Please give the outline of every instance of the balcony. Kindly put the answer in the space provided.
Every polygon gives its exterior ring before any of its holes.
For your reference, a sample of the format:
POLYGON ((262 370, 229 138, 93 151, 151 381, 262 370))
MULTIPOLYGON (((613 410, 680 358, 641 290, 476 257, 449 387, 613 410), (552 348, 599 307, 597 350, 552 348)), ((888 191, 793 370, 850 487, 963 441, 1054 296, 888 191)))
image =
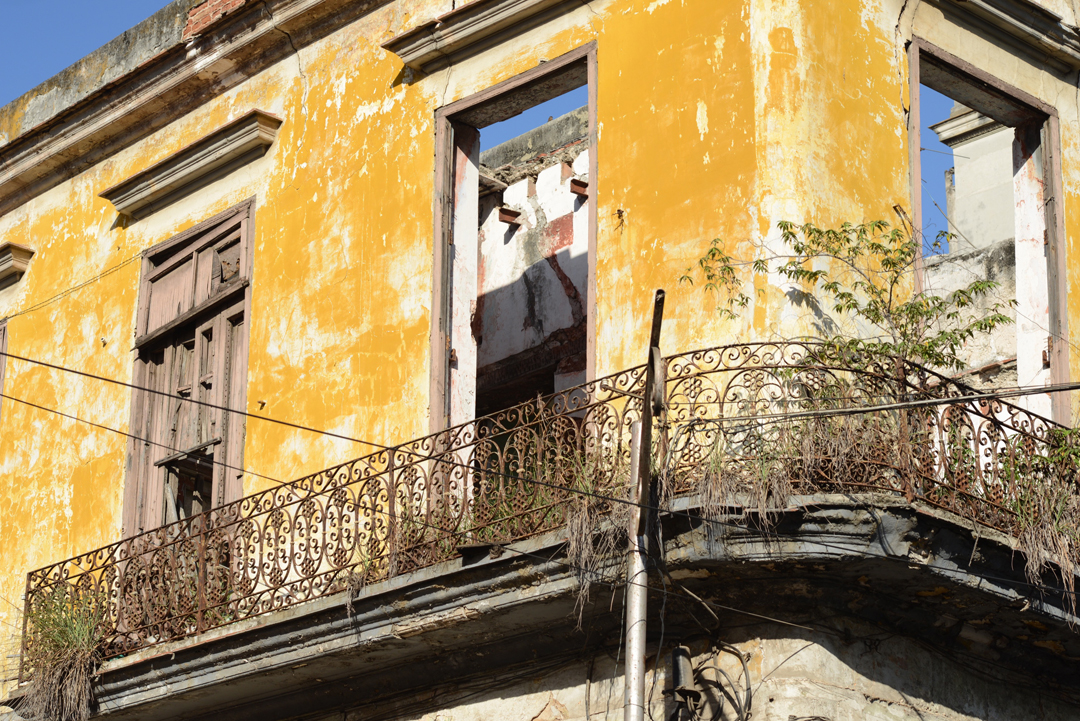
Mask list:
MULTIPOLYGON (((589 538, 608 514, 618 521, 628 506, 631 426, 640 418, 645 369, 638 367, 333 467, 199 515, 28 573, 26 618, 53 603, 88 610, 99 630, 102 659, 117 658, 335 594, 359 592, 367 585, 470 554, 497 554, 506 545, 568 527, 589 538)), ((1034 573, 1051 557, 1072 571, 1068 553, 1054 556, 1053 531, 1042 524, 1076 505, 1076 471, 1071 436, 1052 422, 1000 400, 973 399, 974 390, 921 367, 891 358, 847 358, 830 346, 799 343, 763 343, 699 350, 665 359, 665 411, 658 425, 652 467, 660 479, 662 507, 676 497, 696 495, 706 520, 739 507, 761 524, 793 494, 882 493, 938 508, 1018 539, 1034 573)), ((24 631, 21 680, 33 677, 37 634, 31 621, 24 631)))

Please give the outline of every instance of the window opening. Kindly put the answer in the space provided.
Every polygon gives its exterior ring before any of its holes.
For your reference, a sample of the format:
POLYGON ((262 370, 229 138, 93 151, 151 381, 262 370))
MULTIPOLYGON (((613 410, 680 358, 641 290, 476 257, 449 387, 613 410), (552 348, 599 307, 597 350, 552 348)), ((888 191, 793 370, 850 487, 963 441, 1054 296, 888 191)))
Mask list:
MULTIPOLYGON (((1006 310, 1016 322, 967 343, 962 354, 967 366, 963 380, 978 387, 993 388, 1050 384, 1051 334, 1049 239, 1046 203, 1048 183, 1043 136, 1048 116, 925 52, 919 54, 919 180, 923 261, 922 281, 925 290, 942 296, 981 278, 999 283, 986 305, 1016 300, 1016 309, 1006 310)), ((1022 401, 1031 411, 1051 416, 1049 396, 1032 396, 1022 401)))
POLYGON ((448 422, 453 425, 586 381, 587 309, 590 274, 590 192, 591 134, 585 59, 559 71, 561 80, 510 91, 481 107, 450 117, 453 137, 450 305, 448 396, 448 422))
POLYGON ((144 258, 136 360, 137 383, 160 393, 136 393, 132 422, 138 434, 154 443, 133 442, 134 461, 128 485, 126 527, 135 532, 189 518, 242 495, 242 453, 244 425, 242 417, 183 400, 188 399, 236 409, 244 406, 247 349, 246 314, 248 266, 248 213, 249 203, 148 252, 144 258))

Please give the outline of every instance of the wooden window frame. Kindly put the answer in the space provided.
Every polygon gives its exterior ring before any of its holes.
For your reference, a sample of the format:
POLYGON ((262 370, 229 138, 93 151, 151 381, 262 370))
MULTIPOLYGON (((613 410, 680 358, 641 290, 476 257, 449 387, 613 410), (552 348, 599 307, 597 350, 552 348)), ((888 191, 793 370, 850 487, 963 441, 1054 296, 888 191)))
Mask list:
MULTIPOLYGON (((245 410, 251 309, 251 272, 254 248, 254 197, 144 251, 136 323, 134 386, 151 388, 150 353, 169 344, 167 339, 191 330, 195 335, 196 347, 203 331, 211 327, 219 340, 224 332, 239 334, 227 341, 230 352, 228 357, 215 358, 215 380, 224 406, 245 410), (200 303, 194 286, 202 281, 212 283, 210 276, 197 271, 191 274, 191 307, 182 308, 175 317, 156 325, 151 323, 151 311, 156 281, 184 262, 183 258, 204 253, 203 262, 212 258, 212 247, 235 237, 240 246, 236 275, 228 281, 210 286, 200 303), (231 405, 229 399, 232 389, 224 381, 239 383, 231 405), (237 332, 237 322, 246 326, 237 332)), ((157 518, 160 505, 153 500, 153 493, 164 490, 155 488, 161 459, 149 459, 174 455, 163 449, 148 451, 147 444, 133 438, 128 441, 128 459, 124 495, 123 527, 125 536, 132 536, 162 525, 157 518)), ((223 462, 238 469, 242 467, 245 426, 243 416, 221 411, 218 443, 224 443, 223 462)), ((135 389, 131 399, 130 427, 134 436, 143 436, 153 419, 155 393, 135 389)), ((243 496, 243 477, 237 471, 215 466, 215 490, 211 505, 215 507, 243 496)))
POLYGON ((596 254, 598 194, 597 42, 590 42, 507 80, 435 110, 434 254, 434 276, 432 306, 430 402, 430 430, 437 433, 450 425, 451 322, 452 264, 449 251, 453 238, 454 183, 453 172, 456 151, 453 127, 455 123, 464 123, 473 127, 482 127, 512 116, 538 103, 527 101, 530 93, 544 92, 546 88, 558 87, 563 77, 583 68, 588 97, 589 181, 593 201, 589 203, 588 260, 588 289, 586 303, 586 378, 590 380, 596 376, 596 254))
MULTIPOLYGON (((908 129, 911 174, 910 183, 913 231, 918 232, 922 229, 921 173, 921 114, 920 101, 921 65, 924 59, 948 73, 972 84, 975 93, 1002 104, 1004 112, 1027 112, 1036 118, 1042 116, 1041 147, 1046 191, 1045 222, 1048 258, 1047 267, 1047 288, 1049 304, 1049 332, 1054 341, 1050 350, 1050 384, 1068 384, 1070 376, 1070 359, 1068 333, 1066 254, 1064 219, 1061 200, 1063 192, 1062 155, 1060 140, 1060 120, 1056 108, 916 35, 908 46, 910 107, 908 129)), ((1067 393, 1051 393, 1052 420, 1071 426, 1071 410, 1067 393)), ((921 253, 916 263, 915 286, 917 291, 923 290, 923 267, 921 253)))

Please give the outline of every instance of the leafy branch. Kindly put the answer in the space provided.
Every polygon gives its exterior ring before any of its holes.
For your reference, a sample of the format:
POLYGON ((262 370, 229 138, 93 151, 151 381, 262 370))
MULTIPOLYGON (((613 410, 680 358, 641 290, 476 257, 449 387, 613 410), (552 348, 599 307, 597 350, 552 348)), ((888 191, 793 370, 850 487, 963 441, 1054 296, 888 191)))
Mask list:
MULTIPOLYGON (((923 251, 920 243, 900 228, 891 228, 887 221, 877 220, 859 224, 845 223, 838 228, 820 228, 812 224, 778 223, 782 241, 792 250, 790 255, 756 259, 752 263, 754 273, 774 272, 805 289, 835 311, 877 331, 846 335, 835 329, 824 338, 854 357, 862 352, 900 357, 934 367, 960 370, 965 366, 961 354, 966 343, 977 336, 1013 322, 1008 313, 1016 301, 999 301, 989 304, 999 283, 980 278, 945 295, 911 290, 912 272, 923 251)), ((713 239, 703 256, 681 276, 679 281, 693 286, 697 275, 706 292, 720 297, 719 314, 724 319, 736 319, 748 306, 751 298, 744 293, 732 257, 725 252, 722 239, 713 239)), ((943 233, 935 244, 937 248, 950 236, 943 233)))

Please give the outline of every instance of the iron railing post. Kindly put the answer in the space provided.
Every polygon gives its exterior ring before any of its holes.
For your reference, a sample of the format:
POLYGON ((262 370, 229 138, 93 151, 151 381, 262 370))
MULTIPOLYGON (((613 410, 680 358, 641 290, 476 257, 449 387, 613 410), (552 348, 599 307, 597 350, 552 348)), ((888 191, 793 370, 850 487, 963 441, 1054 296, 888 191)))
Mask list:
MULTIPOLYGON (((396 484, 394 477, 396 449, 388 450, 389 458, 387 466, 388 489, 387 507, 388 519, 388 578, 396 575, 397 571, 399 543, 399 528, 396 505, 396 484)), ((369 546, 374 549, 374 543, 369 546)))
POLYGON ((197 586, 196 590, 197 600, 196 631, 199 635, 205 631, 206 585, 206 526, 209 514, 205 513, 196 518, 199 525, 199 538, 197 546, 198 551, 197 564, 197 586))

